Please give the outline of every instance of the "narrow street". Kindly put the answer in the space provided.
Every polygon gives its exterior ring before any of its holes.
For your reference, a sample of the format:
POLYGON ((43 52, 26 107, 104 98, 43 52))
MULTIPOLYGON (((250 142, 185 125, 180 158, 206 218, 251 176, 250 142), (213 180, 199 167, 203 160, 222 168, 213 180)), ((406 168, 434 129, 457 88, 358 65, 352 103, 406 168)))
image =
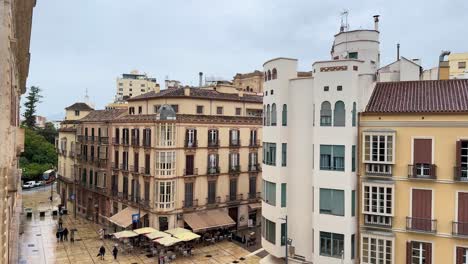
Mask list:
MULTIPOLYGON (((23 213, 21 217, 21 232, 19 244, 19 263, 26 264, 59 263, 63 264, 70 263, 82 264, 87 263, 123 263, 127 264, 142 263, 157 263, 157 257, 147 257, 145 253, 133 252, 129 254, 119 254, 118 259, 114 262, 111 252, 115 242, 107 239, 103 241, 106 249, 106 256, 104 262, 97 257, 98 249, 103 243, 99 238, 98 232, 100 226, 79 217, 75 220, 71 214, 63 216, 63 227, 70 229, 74 228, 78 230, 75 236, 76 241, 72 245, 70 241, 58 242, 55 235, 58 224, 58 217, 52 217, 52 205, 56 207, 59 203, 59 197, 54 191, 54 198, 52 204, 48 199, 50 195, 50 186, 23 191, 23 213), (32 217, 28 218, 26 214, 27 209, 32 208, 32 217), (40 211, 45 211, 45 217, 40 217, 40 211)), ((234 243, 225 241, 209 246, 194 248, 194 255, 190 257, 179 257, 171 263, 234 263, 258 263, 260 258, 234 243)))

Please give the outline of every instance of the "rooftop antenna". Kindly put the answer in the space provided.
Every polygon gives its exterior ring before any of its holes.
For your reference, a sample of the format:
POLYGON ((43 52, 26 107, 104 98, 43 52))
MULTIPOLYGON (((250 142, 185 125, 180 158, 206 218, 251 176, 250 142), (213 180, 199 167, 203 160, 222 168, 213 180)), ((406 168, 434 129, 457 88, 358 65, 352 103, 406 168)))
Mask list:
POLYGON ((344 9, 343 12, 340 13, 341 19, 340 33, 341 32, 347 31, 349 30, 348 17, 349 11, 346 9, 344 9))

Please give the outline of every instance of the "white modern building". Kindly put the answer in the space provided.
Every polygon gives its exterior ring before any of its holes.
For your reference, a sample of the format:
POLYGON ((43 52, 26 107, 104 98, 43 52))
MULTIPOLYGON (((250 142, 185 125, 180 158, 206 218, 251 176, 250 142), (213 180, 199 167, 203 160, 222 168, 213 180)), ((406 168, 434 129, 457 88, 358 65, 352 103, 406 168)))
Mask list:
MULTIPOLYGON (((334 263, 339 264, 356 262, 358 249, 356 199, 357 179, 356 175, 357 117, 357 113, 365 108, 374 87, 380 62, 378 16, 374 16, 375 28, 371 30, 341 30, 334 38, 330 60, 314 62, 310 72, 298 72, 296 59, 278 58, 267 61, 263 64, 265 77, 264 90, 263 167, 262 246, 269 254, 261 263, 271 263, 285 257, 286 215, 288 220, 287 231, 289 261, 295 263, 334 263)), ((392 80, 400 77, 391 75, 392 80)))
POLYGON ((129 73, 122 74, 122 77, 118 77, 116 80, 116 92, 115 101, 118 102, 123 101, 136 96, 152 91, 156 93, 160 92, 160 86, 157 82, 156 78, 148 77, 147 73, 140 73, 136 70, 134 70, 129 73))

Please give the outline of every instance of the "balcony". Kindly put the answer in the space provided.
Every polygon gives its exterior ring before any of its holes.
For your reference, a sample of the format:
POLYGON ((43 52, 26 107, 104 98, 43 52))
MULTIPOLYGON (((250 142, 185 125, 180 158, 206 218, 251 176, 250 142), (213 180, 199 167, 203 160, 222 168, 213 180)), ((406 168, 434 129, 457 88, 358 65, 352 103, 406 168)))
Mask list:
POLYGON ((105 158, 100 158, 98 161, 98 167, 103 169, 107 168, 107 159, 105 158))
POLYGON ((194 176, 198 175, 198 168, 193 168, 191 169, 184 169, 183 174, 185 176, 194 176))
POLYGON ((468 223, 458 222, 452 222, 452 235, 456 237, 468 238, 468 223))
POLYGON ((113 162, 111 164, 111 168, 114 170, 118 170, 119 168, 117 163, 113 162))
POLYGON ((218 167, 208 167, 207 170, 207 175, 216 175, 220 174, 220 168, 218 167))
POLYGON ((408 178, 413 179, 418 179, 435 180, 437 179, 436 174, 436 165, 432 164, 416 164, 412 165, 408 165, 408 178))
POLYGON ((259 201, 261 198, 261 192, 257 192, 255 193, 248 193, 248 199, 251 201, 259 201))
POLYGON ((150 176, 150 167, 140 167, 140 174, 147 176, 150 176))
POLYGON ((220 204, 221 202, 221 197, 219 196, 215 197, 209 197, 205 200, 207 200, 207 206, 210 207, 216 206, 220 204))
POLYGON ((454 167, 454 181, 461 182, 467 182, 468 184, 468 167, 454 167))
POLYGON ((131 165, 129 167, 129 171, 134 174, 138 174, 141 172, 137 169, 139 169, 138 164, 137 166, 131 165))
POLYGON ((392 217, 390 216, 378 215, 368 214, 364 214, 364 224, 367 226, 377 227, 384 228, 391 228, 392 226, 392 217))
POLYGON ((95 142, 96 137, 94 136, 88 136, 87 139, 88 142, 95 142))
POLYGON ((365 174, 366 176, 375 177, 392 177, 392 166, 394 165, 388 164, 382 164, 369 163, 365 164, 365 174))
POLYGON ((234 195, 226 195, 226 203, 232 204, 233 203, 240 203, 243 199, 243 194, 238 194, 234 195))
POLYGON ((260 172, 261 170, 261 165, 257 163, 258 164, 249 164, 249 172, 260 172))
POLYGON ((232 147, 240 147, 241 143, 240 145, 240 139, 234 139, 236 140, 231 139, 229 143, 229 146, 232 147))
POLYGON ((151 142, 149 141, 143 141, 143 147, 146 148, 151 148, 151 142))
POLYGON ((230 165, 229 168, 229 173, 232 174, 239 174, 241 170, 240 165, 230 165))
POLYGON ((428 233, 436 233, 437 229, 437 220, 432 219, 418 218, 410 217, 406 217, 406 230, 415 232, 428 233))
POLYGON ((254 140, 253 139, 249 140, 249 147, 253 148, 257 148, 260 147, 260 140, 256 139, 258 140, 254 140))
POLYGON ((140 146, 139 139, 132 139, 131 142, 131 146, 135 148, 141 147, 140 146))
POLYGON ((112 143, 115 145, 119 145, 120 143, 120 142, 119 138, 113 137, 112 139, 112 143))
POLYGON ((106 145, 108 145, 109 141, 107 135, 106 137, 100 136, 102 137, 98 137, 98 140, 99 144, 106 145))
POLYGON ((208 148, 219 148, 219 140, 209 140, 208 143, 208 148))
POLYGON ((195 200, 184 200, 183 203, 183 209, 186 210, 194 210, 196 206, 197 208, 198 206, 198 199, 193 199, 195 200))
POLYGON ((185 140, 185 142, 184 147, 187 148, 196 148, 198 145, 198 140, 194 140, 190 141, 189 140, 185 140))
POLYGON ((120 164, 120 170, 127 172, 128 172, 128 164, 120 164))
POLYGON ((125 146, 129 146, 129 139, 127 138, 121 138, 121 144, 125 146))

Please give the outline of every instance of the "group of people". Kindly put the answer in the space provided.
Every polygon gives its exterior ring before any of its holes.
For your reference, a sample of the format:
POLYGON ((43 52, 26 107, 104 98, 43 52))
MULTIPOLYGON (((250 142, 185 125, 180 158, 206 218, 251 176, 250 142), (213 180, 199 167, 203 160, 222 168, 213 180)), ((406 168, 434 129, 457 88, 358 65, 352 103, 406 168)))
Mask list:
MULTIPOLYGON (((101 245, 100 249, 99 247, 99 252, 97 256, 101 258, 101 260, 104 260, 104 255, 105 257, 106 250, 104 246, 105 245, 101 245)), ((115 261, 117 259, 118 251, 117 244, 115 244, 112 251, 112 255, 113 255, 115 261)))
POLYGON ((56 232, 57 243, 58 242, 68 241, 68 235, 70 232, 70 240, 73 244, 74 240, 74 230, 69 231, 67 227, 63 228, 63 220, 61 216, 60 215, 58 222, 58 228, 56 232))

